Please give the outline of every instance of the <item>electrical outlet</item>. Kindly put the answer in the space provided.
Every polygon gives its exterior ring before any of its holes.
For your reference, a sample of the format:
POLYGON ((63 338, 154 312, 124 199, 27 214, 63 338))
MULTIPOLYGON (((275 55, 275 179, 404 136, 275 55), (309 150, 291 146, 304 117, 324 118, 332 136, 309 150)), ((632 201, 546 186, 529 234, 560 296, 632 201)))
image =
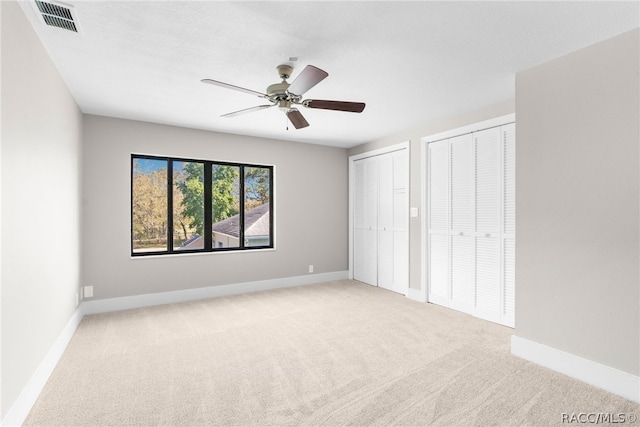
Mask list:
POLYGON ((93 297, 93 286, 84 286, 84 298, 89 298, 93 297))
POLYGON ((314 271, 314 267, 313 265, 309 265, 308 270, 309 273, 313 273, 314 271))

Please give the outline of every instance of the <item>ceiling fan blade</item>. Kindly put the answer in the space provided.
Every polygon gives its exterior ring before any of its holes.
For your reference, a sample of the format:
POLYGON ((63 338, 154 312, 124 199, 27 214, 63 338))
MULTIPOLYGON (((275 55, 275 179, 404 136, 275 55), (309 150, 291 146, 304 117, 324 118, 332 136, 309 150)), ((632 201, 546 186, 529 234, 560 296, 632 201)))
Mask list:
POLYGON ((335 101, 327 100, 312 100, 305 100, 303 103, 306 107, 311 108, 331 110, 351 112, 359 113, 363 111, 365 107, 366 103, 354 102, 335 101))
POLYGON ((201 82, 214 85, 243 92, 261 97, 267 98, 267 95, 253 90, 244 88, 226 83, 210 79, 202 79, 201 82))
POLYGON ((328 76, 328 73, 312 65, 307 65, 291 84, 288 89, 289 93, 296 95, 302 95, 321 81, 328 76))
POLYGON ((239 115, 272 107, 276 105, 277 104, 271 104, 267 105, 263 105, 252 107, 246 109, 240 110, 222 115, 221 117, 234 117, 239 115))
POLYGON ((300 112, 299 110, 295 109, 290 109, 286 114, 289 119, 295 128, 298 129, 303 128, 309 126, 309 124, 300 112))

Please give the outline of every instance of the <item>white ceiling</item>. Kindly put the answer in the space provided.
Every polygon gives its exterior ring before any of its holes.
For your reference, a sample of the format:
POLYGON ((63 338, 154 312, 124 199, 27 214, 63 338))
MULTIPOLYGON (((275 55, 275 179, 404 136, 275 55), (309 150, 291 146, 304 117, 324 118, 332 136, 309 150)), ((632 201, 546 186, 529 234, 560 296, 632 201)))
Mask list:
POLYGON ((514 73, 640 26, 640 2, 467 2, 325 1, 251 2, 229 1, 120 1, 64 0, 64 4, 74 7, 80 34, 44 25, 30 0, 21 5, 83 112, 208 130, 347 147, 426 125, 434 121, 515 97, 514 73), (306 93, 305 98, 367 102, 362 114, 302 108, 310 127, 298 130, 288 125, 285 115, 275 107, 231 118, 220 118, 222 114, 262 104, 264 100, 247 94, 201 83, 204 77, 263 92, 269 84, 280 82, 275 67, 284 62, 295 67, 290 83, 308 63, 327 71, 330 76, 306 93))

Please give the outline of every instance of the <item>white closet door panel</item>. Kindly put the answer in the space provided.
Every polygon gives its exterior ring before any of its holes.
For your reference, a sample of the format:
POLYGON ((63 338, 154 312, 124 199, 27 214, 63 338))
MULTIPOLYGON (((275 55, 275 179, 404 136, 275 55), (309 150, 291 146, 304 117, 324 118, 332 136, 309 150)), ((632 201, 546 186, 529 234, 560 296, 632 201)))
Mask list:
POLYGON ((429 230, 448 230, 448 209, 449 155, 449 144, 446 140, 428 144, 428 226, 429 230))
POLYGON ((393 161, 393 186, 394 190, 401 189, 408 189, 409 161, 408 150, 405 149, 392 153, 393 161))
POLYGON ((501 156, 500 147, 500 128, 493 128, 474 133, 475 144, 476 162, 475 175, 476 173, 476 231, 491 231, 496 232, 500 230, 500 223, 501 219, 500 210, 501 197, 500 192, 501 185, 500 160, 501 156))
POLYGON ((501 294, 500 287, 500 241, 498 238, 486 237, 478 237, 476 240, 476 307, 481 310, 493 313, 495 318, 499 317, 501 294))
POLYGON ((353 162, 354 172, 354 228, 361 228, 365 226, 364 214, 365 210, 365 161, 363 160, 353 162))
POLYGON ((450 140, 451 147, 450 158, 450 179, 451 193, 450 198, 451 220, 451 228, 454 232, 463 231, 474 231, 474 163, 473 142, 471 134, 467 134, 454 138, 450 140))
POLYGON ((401 190, 394 190, 393 195, 393 223, 392 225, 394 230, 408 230, 408 194, 407 190, 403 189, 401 190))
POLYGON ((393 199, 393 158, 391 153, 384 155, 378 156, 378 225, 379 229, 386 228, 390 229, 393 225, 393 212, 394 208, 393 199))
POLYGON ((394 291, 405 294, 408 287, 408 259, 409 255, 408 246, 409 242, 408 239, 409 221, 408 216, 408 193, 407 189, 395 189, 393 195, 394 214, 393 217, 393 246, 394 250, 393 255, 394 291))
POLYGON ((502 139, 504 154, 504 197, 504 234, 515 235, 515 223, 516 217, 515 213, 516 201, 516 173, 515 169, 516 163, 515 125, 513 123, 502 127, 502 139))
POLYGON ((378 248, 377 241, 377 230, 373 229, 364 230, 364 237, 363 258, 364 256, 363 265, 363 274, 359 280, 377 287, 377 276, 378 272, 377 257, 378 248))
POLYGON ((354 232, 354 279, 371 285, 376 286, 377 282, 377 230, 363 229, 356 229, 354 232))
POLYGON ((393 284, 394 268, 393 264, 394 258, 394 251, 393 232, 390 227, 385 230, 379 230, 378 235, 378 267, 377 285, 386 289, 393 290, 393 284))
POLYGON ((511 238, 505 238, 503 247, 504 255, 503 267, 504 271, 503 273, 504 277, 504 299, 502 313, 505 316, 509 316, 513 317, 515 313, 515 239, 511 238))
POLYGON ((451 294, 452 304, 455 304, 465 311, 470 310, 475 304, 475 276, 474 272, 475 246, 475 238, 468 236, 451 236, 451 294))
POLYGON ((378 211, 378 159, 374 157, 363 160, 364 162, 364 207, 363 211, 364 219, 364 224, 366 227, 377 228, 378 211))
POLYGON ((408 233, 409 223, 408 200, 408 151, 407 149, 392 153, 393 165, 393 184, 392 188, 393 210, 392 226, 393 230, 393 265, 392 269, 393 275, 393 283, 390 289, 401 294, 406 294, 408 286, 408 233))
POLYGON ((393 230, 393 290, 400 293, 404 294, 407 292, 408 284, 408 232, 403 230, 393 230))
POLYGON ((354 228, 354 237, 353 272, 355 280, 364 281, 363 279, 366 277, 366 265, 365 267, 366 249, 365 239, 366 231, 362 228, 354 228))
POLYGON ((378 160, 374 158, 367 158, 354 162, 355 172, 356 199, 354 209, 354 279, 376 286, 377 282, 377 249, 378 185, 378 160))
POLYGON ((366 180, 367 159, 354 162, 354 231, 354 257, 353 264, 354 274, 354 279, 365 282, 369 281, 371 274, 367 270, 367 253, 368 251, 366 238, 368 226, 365 220, 365 214, 367 205, 365 198, 367 193, 366 186, 366 180))
POLYGON ((429 245, 428 274, 429 300, 436 303, 435 299, 443 300, 448 302, 450 300, 449 273, 449 234, 429 234, 429 245))

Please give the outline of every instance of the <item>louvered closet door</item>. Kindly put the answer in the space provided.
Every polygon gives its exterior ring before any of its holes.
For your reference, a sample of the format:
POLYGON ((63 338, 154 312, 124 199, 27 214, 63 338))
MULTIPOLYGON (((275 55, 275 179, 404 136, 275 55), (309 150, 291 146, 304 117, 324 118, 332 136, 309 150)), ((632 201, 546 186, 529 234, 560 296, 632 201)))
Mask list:
POLYGON ((353 275, 354 279, 400 293, 406 294, 408 285, 408 149, 400 149, 394 151, 354 161, 353 166, 354 188, 353 211, 353 275))
POLYGON ((450 204, 451 214, 450 229, 451 261, 450 267, 451 281, 451 307, 471 313, 475 305, 476 294, 475 281, 475 256, 474 213, 474 155, 471 134, 450 139, 450 204))
POLYGON ((499 127, 474 133, 475 151, 475 176, 476 186, 475 190, 476 216, 476 270, 475 274, 476 294, 476 315, 496 322, 500 321, 501 283, 501 243, 500 239, 501 217, 501 147, 500 140, 501 132, 499 127))
POLYGON ((450 256, 449 245, 449 140, 428 143, 427 150, 428 162, 427 166, 428 182, 427 198, 428 210, 427 222, 428 234, 428 257, 427 261, 428 301, 445 306, 450 306, 451 294, 449 280, 449 262, 450 256))
POLYGON ((441 141, 427 143, 427 240, 427 269, 428 301, 460 310, 482 318, 514 327, 515 277, 515 123, 482 130, 441 141))
POLYGON ((393 256, 394 254, 393 241, 393 162, 392 153, 378 156, 379 161, 378 198, 378 280, 378 286, 388 289, 393 290, 393 256))
POLYGON ((365 166, 365 162, 361 160, 353 162, 354 178, 354 203, 353 212, 354 242, 353 259, 354 279, 361 280, 365 275, 365 224, 364 213, 365 209, 364 194, 365 166))
POLYGON ((354 224, 354 279, 376 286, 377 282, 377 227, 378 205, 378 160, 375 156, 354 162, 355 187, 354 224))
POLYGON ((409 218, 408 179, 409 169, 408 150, 402 150, 392 154, 393 162, 393 220, 392 224, 393 234, 393 286, 391 290, 404 294, 407 292, 408 284, 409 280, 408 275, 408 261, 409 253, 408 248, 409 218))
POLYGON ((515 197, 516 185, 515 164, 516 158, 515 124, 510 124, 501 127, 504 170, 503 171, 503 247, 503 298, 501 306, 501 311, 502 323, 508 326, 514 327, 515 301, 515 225, 516 217, 515 213, 516 203, 515 197))

